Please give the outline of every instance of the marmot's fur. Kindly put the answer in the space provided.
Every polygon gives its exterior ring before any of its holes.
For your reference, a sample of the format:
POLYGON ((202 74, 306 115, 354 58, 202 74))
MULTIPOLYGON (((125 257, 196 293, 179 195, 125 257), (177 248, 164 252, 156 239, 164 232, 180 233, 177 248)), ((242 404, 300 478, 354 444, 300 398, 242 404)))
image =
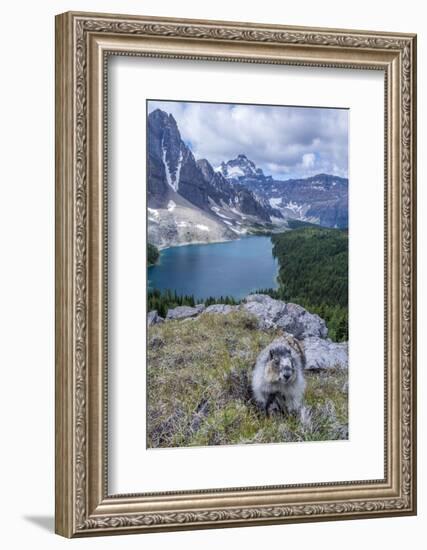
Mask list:
POLYGON ((303 373, 304 365, 304 354, 297 340, 289 335, 276 339, 260 353, 257 359, 252 378, 252 390, 255 400, 267 415, 274 412, 287 410, 289 413, 298 412, 301 408, 306 384, 303 373))

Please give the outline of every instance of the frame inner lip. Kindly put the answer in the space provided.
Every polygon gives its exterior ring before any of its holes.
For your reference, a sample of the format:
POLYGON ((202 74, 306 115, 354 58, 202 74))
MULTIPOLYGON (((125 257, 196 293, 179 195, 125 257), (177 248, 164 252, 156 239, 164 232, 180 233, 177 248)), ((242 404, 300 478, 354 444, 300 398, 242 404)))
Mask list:
MULTIPOLYGON (((381 479, 373 479, 290 484, 220 488, 207 488, 191 490, 157 491, 126 493, 108 493, 108 413, 107 409, 108 399, 108 354, 106 352, 104 366, 104 396, 106 407, 104 418, 106 436, 104 444, 104 458, 103 491, 105 502, 121 499, 139 500, 144 498, 157 497, 167 497, 208 496, 212 499, 222 495, 226 498, 229 493, 242 493, 258 491, 286 492, 298 489, 314 489, 318 488, 320 493, 325 488, 344 489, 349 486, 354 487, 367 485, 371 486, 375 485, 389 487, 387 446, 388 430, 386 413, 384 424, 384 471, 385 477, 381 479)), ((110 56, 124 56, 148 58, 157 57, 161 58, 174 59, 210 61, 227 61, 233 63, 271 63, 283 65, 295 65, 303 67, 331 67, 318 62, 295 61, 262 61, 257 58, 251 59, 241 59, 235 56, 224 58, 200 57, 183 54, 172 54, 168 52, 157 55, 141 51, 126 50, 122 51, 102 47, 103 103, 103 161, 104 171, 103 175, 104 213, 108 211, 108 63, 110 56)), ((384 72, 384 119, 387 120, 387 71, 384 66, 372 65, 361 66, 352 64, 338 63, 332 67, 342 68, 344 64, 347 68, 354 69, 378 70, 384 72)), ((384 405, 387 406, 387 375, 386 371, 387 361, 387 322, 384 326, 385 335, 384 340, 384 405)), ((105 314, 104 323, 108 328, 108 270, 104 268, 104 310, 105 314)), ((108 216, 104 215, 104 252, 107 257, 108 245, 108 216)), ((387 308, 387 289, 388 283, 387 270, 384 272, 384 309, 385 315, 387 308)), ((387 203, 385 194, 384 216, 385 238, 387 238, 387 203)), ((388 150, 386 145, 384 151, 384 162, 387 167, 388 150)), ((384 171, 385 189, 387 191, 388 177, 387 170, 384 171)), ((108 350, 108 331, 105 327, 105 345, 108 350)), ((388 129, 385 123, 385 144, 386 144, 388 129)), ((384 250, 385 261, 387 265, 387 246, 384 250)))

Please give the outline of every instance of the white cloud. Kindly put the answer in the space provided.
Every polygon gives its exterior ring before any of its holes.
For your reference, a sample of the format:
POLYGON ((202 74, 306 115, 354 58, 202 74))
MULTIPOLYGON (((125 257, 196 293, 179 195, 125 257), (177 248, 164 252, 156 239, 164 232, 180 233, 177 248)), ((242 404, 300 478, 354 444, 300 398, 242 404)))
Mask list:
POLYGON ((302 166, 308 169, 312 169, 315 165, 315 161, 316 157, 314 153, 305 153, 302 157, 302 166))
POLYGON ((344 109, 293 107, 277 107, 230 104, 177 102, 170 101, 164 102, 149 101, 149 111, 159 108, 173 115, 177 122, 183 139, 190 144, 196 158, 207 158, 214 167, 240 154, 245 154, 267 173, 279 178, 304 177, 322 172, 346 177, 348 169, 348 111, 344 109))

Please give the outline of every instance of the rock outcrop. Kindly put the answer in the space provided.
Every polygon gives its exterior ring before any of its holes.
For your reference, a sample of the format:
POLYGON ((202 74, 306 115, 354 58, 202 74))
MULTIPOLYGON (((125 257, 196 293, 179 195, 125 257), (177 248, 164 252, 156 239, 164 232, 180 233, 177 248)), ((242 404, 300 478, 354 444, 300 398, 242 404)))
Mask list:
POLYGON ((182 320, 196 317, 205 310, 205 305, 201 304, 194 307, 186 306, 179 306, 173 309, 169 309, 168 314, 167 312, 166 320, 182 320))
POLYGON ((204 311, 204 313, 209 313, 226 314, 239 310, 239 306, 234 306, 226 304, 215 304, 208 306, 204 311))
POLYGON ((333 342, 329 339, 324 339, 316 337, 308 337, 302 341, 305 358, 305 370, 316 370, 333 368, 348 369, 348 342, 337 343, 333 342))
POLYGON ((162 323, 164 322, 164 318, 158 315, 158 314, 157 310, 151 310, 147 315, 147 326, 149 327, 156 324, 162 323))
POLYGON ((309 312, 301 306, 291 303, 286 303, 280 300, 276 300, 267 295, 261 294, 254 294, 247 297, 242 307, 257 317, 260 329, 281 328, 295 337, 300 340, 309 337, 313 337, 326 338, 328 333, 325 321, 315 314, 309 312))

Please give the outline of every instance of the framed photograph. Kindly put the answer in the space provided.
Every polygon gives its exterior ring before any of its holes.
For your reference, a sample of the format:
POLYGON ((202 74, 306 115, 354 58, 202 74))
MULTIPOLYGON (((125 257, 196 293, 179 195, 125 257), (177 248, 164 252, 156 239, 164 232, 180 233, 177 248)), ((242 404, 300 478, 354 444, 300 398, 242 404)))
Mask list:
POLYGON ((416 36, 409 34, 326 29, 69 12, 56 17, 56 533, 68 537, 406 515, 416 514, 416 270, 415 189, 416 165, 416 36))

